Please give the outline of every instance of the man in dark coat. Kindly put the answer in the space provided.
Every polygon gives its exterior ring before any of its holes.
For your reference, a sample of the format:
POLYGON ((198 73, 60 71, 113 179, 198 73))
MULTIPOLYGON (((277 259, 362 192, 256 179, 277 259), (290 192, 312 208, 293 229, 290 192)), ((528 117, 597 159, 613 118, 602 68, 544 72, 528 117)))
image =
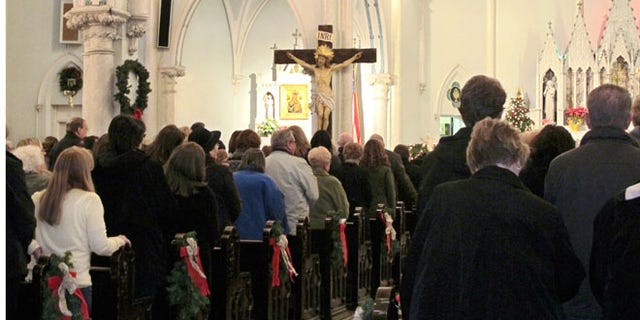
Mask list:
POLYGON ((497 119, 501 117, 506 96, 505 92, 498 80, 484 76, 478 75, 468 80, 461 91, 461 104, 459 110, 466 127, 460 129, 454 136, 441 138, 435 149, 427 155, 423 161, 422 170, 423 175, 419 194, 417 211, 420 216, 413 235, 401 286, 402 308, 403 314, 408 314, 411 300, 411 294, 415 272, 415 266, 425 240, 428 229, 421 217, 424 208, 435 186, 441 183, 454 180, 468 178, 471 174, 466 163, 466 149, 470 139, 471 131, 476 122, 486 117, 497 119))
MULTIPOLYGON (((625 130, 629 125, 630 119, 631 98, 627 90, 616 85, 606 84, 591 91, 588 96, 586 122, 590 129, 583 137, 579 147, 564 153, 554 159, 551 163, 545 179, 544 198, 557 206, 568 229, 571 241, 584 267, 588 267, 593 235, 593 225, 595 216, 608 200, 621 190, 640 180, 640 149, 637 143, 625 130)), ((576 297, 563 305, 568 317, 576 319, 597 319, 602 317, 601 310, 590 289, 589 281, 584 281, 576 297)))
POLYGON ((528 147, 520 140, 519 131, 506 122, 494 119, 486 119, 477 123, 473 130, 467 158, 472 175, 469 179, 447 182, 436 187, 422 215, 430 228, 418 262, 409 319, 563 319, 560 304, 573 297, 585 275, 584 269, 572 249, 566 229, 556 208, 530 192, 522 183, 517 176, 529 153, 528 147))
POLYGON ((52 171, 56 160, 60 153, 64 150, 72 146, 83 146, 83 139, 87 136, 88 129, 86 121, 81 118, 77 117, 72 119, 66 126, 66 133, 64 137, 57 143, 53 147, 48 155, 49 159, 49 170, 52 171))
POLYGON ((28 193, 24 178, 24 172, 22 168, 22 162, 10 152, 6 150, 6 245, 6 255, 7 307, 7 319, 21 319, 19 310, 19 288, 20 280, 27 274, 27 261, 28 257, 27 250, 29 244, 34 237, 34 232, 36 224, 34 216, 34 205, 28 193))
POLYGON ((592 291, 599 304, 603 307, 603 319, 640 319, 640 182, 627 188, 608 201, 595 218, 593 243, 592 247, 589 272, 592 291))
POLYGON ((126 115, 119 115, 112 120, 108 130, 109 136, 107 150, 98 156, 92 175, 96 190, 104 205, 104 217, 108 235, 124 234, 131 240, 132 248, 136 255, 135 282, 135 297, 156 296, 154 304, 154 313, 167 304, 162 298, 169 268, 170 242, 175 233, 175 201, 165 180, 162 167, 138 148, 143 138, 145 129, 142 122, 126 115))

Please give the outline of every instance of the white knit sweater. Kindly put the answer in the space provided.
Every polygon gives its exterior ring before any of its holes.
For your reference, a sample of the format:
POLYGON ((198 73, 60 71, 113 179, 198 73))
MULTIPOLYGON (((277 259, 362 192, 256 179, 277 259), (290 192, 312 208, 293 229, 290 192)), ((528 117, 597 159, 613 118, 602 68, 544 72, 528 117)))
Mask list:
POLYGON ((77 273, 76 278, 79 288, 91 286, 91 280, 89 272, 91 260, 91 251, 99 255, 108 256, 125 244, 124 240, 118 237, 107 237, 106 228, 104 220, 104 209, 99 197, 96 193, 77 189, 70 189, 66 195, 62 205, 62 214, 59 225, 52 226, 37 217, 40 199, 44 191, 34 193, 32 198, 34 202, 37 221, 36 230, 36 240, 42 248, 45 255, 55 254, 63 257, 66 251, 71 251, 72 257, 73 270, 77 273))

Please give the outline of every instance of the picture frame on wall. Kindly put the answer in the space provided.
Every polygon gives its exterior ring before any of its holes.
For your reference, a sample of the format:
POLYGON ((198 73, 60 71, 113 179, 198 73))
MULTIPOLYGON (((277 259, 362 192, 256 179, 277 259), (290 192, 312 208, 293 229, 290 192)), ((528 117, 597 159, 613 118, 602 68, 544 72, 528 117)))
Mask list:
POLYGON ((309 118, 309 84, 284 84, 280 86, 280 119, 289 120, 305 120, 309 118))
POLYGON ((80 31, 75 29, 71 29, 67 27, 67 19, 63 16, 73 8, 73 4, 72 0, 62 0, 60 8, 60 43, 65 44, 81 44, 81 35, 80 31))

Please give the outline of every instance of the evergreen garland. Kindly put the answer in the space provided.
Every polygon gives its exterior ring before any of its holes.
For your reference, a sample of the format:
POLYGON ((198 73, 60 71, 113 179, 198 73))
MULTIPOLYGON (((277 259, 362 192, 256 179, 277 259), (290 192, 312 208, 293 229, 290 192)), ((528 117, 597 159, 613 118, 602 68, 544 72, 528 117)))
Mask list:
MULTIPOLYGON (((53 292, 48 286, 48 281, 44 281, 41 285, 43 286, 41 291, 43 296, 42 317, 43 320, 59 320, 63 316, 57 307, 59 298, 54 296, 53 292)), ((61 263, 65 263, 69 268, 73 268, 73 264, 71 262, 71 252, 67 251, 64 257, 59 257, 55 255, 51 255, 49 262, 48 270, 46 272, 44 279, 57 276, 61 277, 65 274, 57 267, 61 263)), ((71 320, 84 320, 81 310, 82 301, 74 294, 71 294, 65 291, 65 296, 67 304, 67 308, 73 313, 71 320)))
POLYGON ((116 86, 118 91, 114 96, 120 105, 121 114, 134 115, 138 109, 140 113, 147 107, 148 101, 148 95, 151 91, 149 81, 148 83, 149 74, 146 68, 136 60, 126 60, 123 65, 116 67, 116 86), (127 95, 130 93, 130 86, 128 82, 130 72, 133 72, 138 78, 138 86, 136 92, 137 95, 133 105, 127 95))
POLYGON ((340 270, 344 265, 343 256, 343 252, 342 243, 340 237, 340 225, 339 221, 345 216, 340 211, 336 211, 332 210, 327 212, 327 217, 332 218, 331 231, 331 237, 332 249, 330 255, 330 259, 332 266, 335 270, 340 270))
MULTIPOLYGON (((290 282, 288 269, 281 256, 279 263, 279 275, 281 286, 286 286, 290 282)), ((281 221, 275 220, 272 226, 271 232, 271 236, 277 244, 277 242, 280 236, 284 233, 284 229, 282 225, 281 221)), ((269 278, 269 284, 271 281, 269 278)))
MULTIPOLYGON (((178 311, 177 319, 182 320, 205 318, 209 308, 209 300, 207 296, 202 295, 200 291, 194 284, 188 273, 186 263, 181 257, 175 264, 168 277, 168 281, 169 285, 167 289, 170 305, 177 307, 178 311)), ((186 238, 193 238, 197 240, 195 231, 184 234, 186 235, 182 238, 173 240, 172 244, 178 247, 187 246, 186 238)))
POLYGON ((526 105, 520 91, 519 90, 515 98, 510 98, 510 101, 506 116, 506 120, 509 122, 521 132, 530 131, 535 123, 527 114, 529 113, 529 109, 526 105))

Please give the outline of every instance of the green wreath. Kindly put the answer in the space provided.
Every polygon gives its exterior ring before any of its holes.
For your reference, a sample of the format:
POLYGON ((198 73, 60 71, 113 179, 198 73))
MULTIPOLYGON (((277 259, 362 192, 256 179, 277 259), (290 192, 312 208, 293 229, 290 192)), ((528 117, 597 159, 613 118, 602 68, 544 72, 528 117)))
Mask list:
MULTIPOLYGON (((59 298, 55 297, 52 292, 47 286, 45 281, 42 285, 43 306, 42 315, 42 320, 57 320, 63 316, 57 307, 59 298)), ((62 262, 66 264, 71 268, 73 267, 71 260, 71 254, 68 250, 63 258, 55 255, 51 255, 49 263, 49 269, 46 273, 45 279, 56 276, 63 276, 63 272, 59 270, 58 265, 62 262)), ((73 313, 72 320, 85 320, 81 312, 81 305, 82 303, 76 295, 65 292, 65 295, 68 309, 73 313)))
MULTIPOLYGON (((198 288, 195 286, 188 273, 186 264, 184 259, 180 259, 174 263, 174 267, 171 271, 167 279, 169 284, 167 288, 169 303, 177 308, 177 319, 182 320, 196 319, 200 317, 206 317, 209 311, 209 300, 207 296, 202 295, 198 288)), ((186 238, 192 238, 197 241, 196 231, 185 233, 184 238, 172 240, 172 244, 180 247, 188 245, 186 238)))
POLYGON ((74 66, 70 66, 60 71, 59 76, 59 81, 60 91, 63 92, 68 90, 77 92, 81 89, 83 85, 82 74, 81 70, 74 66))
POLYGON ((121 66, 116 67, 116 86, 118 91, 114 96, 120 105, 121 114, 127 114, 132 115, 136 113, 141 113, 147 107, 148 101, 148 95, 151 91, 149 81, 148 83, 149 74, 146 68, 136 60, 126 60, 121 66), (137 96, 132 106, 128 95, 130 92, 130 86, 128 83, 129 73, 132 72, 138 77, 138 86, 136 92, 137 96))

